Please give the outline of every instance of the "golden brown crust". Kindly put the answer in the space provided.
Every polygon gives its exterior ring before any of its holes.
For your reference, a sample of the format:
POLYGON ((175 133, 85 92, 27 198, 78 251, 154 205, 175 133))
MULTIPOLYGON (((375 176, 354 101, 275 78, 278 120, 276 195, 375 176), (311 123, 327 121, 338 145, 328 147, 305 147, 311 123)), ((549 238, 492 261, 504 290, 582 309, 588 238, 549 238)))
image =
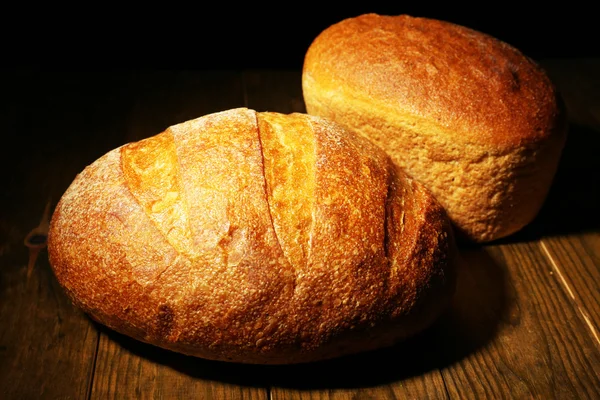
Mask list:
POLYGON ((565 116, 554 87, 544 71, 534 62, 511 46, 485 34, 448 22, 405 15, 393 16, 366 14, 344 20, 326 29, 313 41, 306 54, 302 79, 304 98, 308 113, 329 118, 369 138, 386 150, 394 160, 412 176, 427 186, 445 207, 462 234, 475 241, 489 241, 514 233, 532 220, 541 206, 553 177, 566 136, 565 116))
POLYGON ((164 348, 204 358, 238 362, 281 364, 313 361, 377 348, 411 336, 428 326, 448 304, 455 288, 454 241, 446 213, 427 190, 400 171, 381 150, 366 140, 346 133, 337 124, 303 114, 284 115, 236 109, 208 115, 170 128, 156 136, 113 150, 83 170, 64 194, 53 215, 49 236, 49 257, 57 278, 73 301, 96 320, 124 334, 164 348), (287 170, 274 157, 289 157, 306 167, 287 170), (301 179, 304 173, 306 181, 292 189, 289 179, 301 179), (287 190, 276 193, 280 184, 287 190))

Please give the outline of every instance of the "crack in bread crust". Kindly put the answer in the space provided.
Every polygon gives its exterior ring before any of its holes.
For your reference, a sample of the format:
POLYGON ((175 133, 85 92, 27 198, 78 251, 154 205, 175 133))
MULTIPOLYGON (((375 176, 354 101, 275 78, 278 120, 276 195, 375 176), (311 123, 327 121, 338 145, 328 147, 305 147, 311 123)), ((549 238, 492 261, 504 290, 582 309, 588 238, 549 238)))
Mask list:
MULTIPOLYGON (((275 227, 273 214, 272 210, 271 201, 269 190, 269 185, 266 174, 267 174, 265 164, 264 146, 262 141, 261 134, 261 127, 259 122, 258 115, 256 115, 257 117, 256 121, 258 129, 257 131, 258 135, 258 140, 262 162, 264 185, 265 193, 264 193, 267 204, 267 208, 269 212, 268 216, 270 221, 277 240, 277 243, 282 253, 284 253, 283 246, 280 238, 275 227)), ((289 260, 290 262, 289 257, 285 257, 289 260)))
POLYGON ((188 217, 187 205, 184 193, 180 184, 180 176, 178 160, 174 142, 173 136, 168 130, 155 136, 122 146, 120 151, 121 167, 125 183, 134 198, 157 229, 176 250, 192 259, 195 257, 194 247, 191 241, 191 232, 188 217))
POLYGON ((268 206, 274 230, 284 253, 293 268, 305 267, 310 257, 310 240, 313 224, 314 195, 315 187, 315 144, 314 131, 304 116, 300 114, 283 115, 278 113, 263 112, 257 114, 259 137, 261 148, 268 206))
MULTIPOLYGON (((420 331, 449 304, 454 266, 445 254, 452 245, 440 208, 431 195, 397 169, 381 149, 365 139, 353 135, 328 120, 299 114, 288 118, 305 119, 306 125, 291 124, 293 133, 308 135, 307 153, 314 169, 314 187, 303 217, 310 221, 309 232, 302 232, 310 251, 294 253, 308 259, 292 265, 280 246, 297 245, 292 236, 277 238, 273 221, 285 214, 285 207, 271 215, 266 195, 267 178, 260 144, 256 111, 237 109, 202 117, 173 127, 156 141, 164 140, 165 153, 154 154, 152 149, 126 156, 132 171, 123 172, 121 154, 135 148, 117 149, 100 158, 77 177, 61 199, 52 218, 48 244, 49 258, 58 280, 73 301, 98 322, 141 341, 189 355, 224 361, 277 364, 314 361, 382 347, 420 331), (146 213, 147 209, 160 215, 173 185, 156 183, 178 175, 189 209, 187 214, 196 258, 190 259, 176 250, 146 213), (181 174, 170 173, 155 177, 156 182, 143 182, 144 172, 163 171, 166 166, 149 159, 170 158, 170 134, 174 140, 181 174), (125 181, 134 182, 133 189, 148 188, 148 193, 138 193, 139 203, 125 181)), ((138 148, 154 148, 146 142, 140 143, 138 148)))

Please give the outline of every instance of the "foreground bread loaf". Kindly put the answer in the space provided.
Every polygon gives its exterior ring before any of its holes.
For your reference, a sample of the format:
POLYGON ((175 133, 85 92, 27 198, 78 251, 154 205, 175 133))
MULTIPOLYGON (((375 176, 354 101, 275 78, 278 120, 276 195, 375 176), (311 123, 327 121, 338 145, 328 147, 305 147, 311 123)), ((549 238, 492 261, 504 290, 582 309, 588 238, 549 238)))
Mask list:
POLYGON ((83 170, 63 195, 53 214, 49 235, 49 259, 58 281, 75 304, 100 323, 141 341, 189 355, 224 361, 279 364, 315 361, 390 345, 424 329, 447 307, 455 289, 455 251, 452 229, 443 209, 423 187, 403 174, 382 151, 366 140, 344 132, 338 125, 304 114, 281 114, 240 108, 211 114, 173 126, 155 136, 112 150, 83 170))
POLYGON ((407 173, 430 189, 445 208, 462 238, 485 243, 517 232, 534 219, 546 198, 566 139, 566 120, 559 96, 545 72, 537 64, 513 47, 483 33, 447 22, 405 15, 395 16, 366 14, 343 20, 320 33, 307 50, 302 77, 304 100, 309 114, 326 117, 372 140, 384 149, 407 173))

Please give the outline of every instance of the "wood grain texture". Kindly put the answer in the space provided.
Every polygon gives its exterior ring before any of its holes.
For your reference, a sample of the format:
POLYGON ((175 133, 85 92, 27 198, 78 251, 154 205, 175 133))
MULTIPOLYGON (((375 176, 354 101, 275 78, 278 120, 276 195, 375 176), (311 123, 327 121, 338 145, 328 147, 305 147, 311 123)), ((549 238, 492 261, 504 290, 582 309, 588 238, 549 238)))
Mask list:
MULTIPOLYGON (((444 370, 444 378, 452 398, 527 398, 546 399, 597 398, 600 394, 598 383, 600 376, 600 353, 583 320, 555 275, 549 262, 536 243, 518 243, 507 245, 487 247, 485 251, 492 262, 501 270, 504 277, 502 307, 495 310, 488 309, 489 302, 480 302, 477 311, 467 314, 482 317, 495 315, 498 322, 496 331, 488 343, 444 370)), ((473 326, 464 333, 477 335, 477 326, 473 326)), ((478 285, 481 274, 473 282, 478 285)))
POLYGON ((66 298, 56 282, 45 257, 40 257, 28 281, 27 276, 27 249, 23 247, 21 251, 14 250, 8 256, 4 256, 0 265, 0 350, 0 399, 50 399, 54 398, 75 399, 86 398, 92 372, 98 334, 91 324, 66 298))
POLYGON ((90 399, 216 399, 240 399, 267 400, 267 391, 262 380, 250 371, 243 373, 236 371, 236 365, 229 365, 186 356, 141 343, 100 326, 97 327, 102 333, 90 399))
POLYGON ((543 239, 540 243, 541 250, 546 254, 549 259, 554 271, 562 286, 569 296, 588 326, 590 333, 594 338, 600 350, 600 268, 600 236, 596 234, 582 234, 575 236, 560 236, 543 239))
MULTIPOLYGON (((84 90, 75 83, 73 77, 65 74, 20 72, 12 74, 3 74, 0 81, 3 90, 1 122, 6 145, 2 146, 0 157, 3 189, 0 199, 0 322, 0 399, 79 399, 87 397, 92 376, 98 338, 98 333, 87 318, 74 308, 57 283, 48 263, 46 250, 42 250, 28 277, 27 272, 29 252, 23 241, 29 231, 39 224, 46 202, 54 203, 88 157, 93 157, 96 150, 111 140, 112 136, 99 134, 110 118, 88 127, 89 137, 81 142, 81 122, 100 118, 84 99, 94 97, 97 105, 111 100, 111 87, 91 85, 84 90), (75 153, 72 146, 76 143, 80 145, 75 153)), ((121 103, 115 101, 114 106, 121 107, 121 103)))
MULTIPOLYGON (((305 390, 278 387, 274 387, 271 391, 271 399, 300 400, 308 399, 315 400, 336 400, 359 399, 448 399, 441 377, 437 371, 417 376, 404 378, 398 382, 387 384, 381 384, 371 387, 354 387, 350 388, 336 387, 305 390)), ((393 369, 393 363, 387 367, 393 369)))
POLYGON ((570 135, 554 185, 541 219, 549 220, 550 229, 545 229, 539 245, 548 257, 559 280, 588 326, 590 333, 600 347, 600 214, 597 209, 600 202, 600 159, 596 154, 600 144, 600 59, 583 59, 576 62, 565 60, 546 60, 543 64, 553 77, 564 98, 569 115, 570 135))
POLYGON ((43 250, 27 282, 28 249, 23 245, 24 236, 38 224, 47 199, 55 203, 75 176, 86 165, 114 147, 158 133, 169 125, 216 111, 245 105, 258 111, 304 112, 299 70, 212 71, 3 72, 0 84, 5 96, 0 99, 0 119, 8 146, 0 147, 0 170, 3 189, 0 196, 0 399, 88 398, 327 399, 600 399, 600 245, 600 215, 596 208, 600 199, 599 116, 599 60, 549 60, 544 63, 564 93, 570 116, 570 137, 548 200, 537 219, 521 232, 503 240, 483 246, 462 247, 459 290, 452 307, 432 327, 416 337, 387 349, 308 365, 258 366, 221 363, 184 356, 141 343, 91 322, 70 304, 57 284, 43 250))

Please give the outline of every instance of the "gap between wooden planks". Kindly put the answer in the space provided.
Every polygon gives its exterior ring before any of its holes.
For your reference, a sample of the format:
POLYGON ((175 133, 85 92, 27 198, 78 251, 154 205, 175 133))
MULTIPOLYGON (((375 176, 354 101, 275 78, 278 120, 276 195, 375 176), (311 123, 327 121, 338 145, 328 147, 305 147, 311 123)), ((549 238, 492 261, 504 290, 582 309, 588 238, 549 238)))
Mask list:
POLYGON ((557 262, 552 255, 547 245, 546 240, 542 239, 539 244, 543 252, 548 259, 554 271, 559 278, 559 280, 575 304, 579 313, 580 313, 596 342, 600 349, 600 338, 596 329, 585 307, 580 300, 574 293, 561 270, 557 262))

